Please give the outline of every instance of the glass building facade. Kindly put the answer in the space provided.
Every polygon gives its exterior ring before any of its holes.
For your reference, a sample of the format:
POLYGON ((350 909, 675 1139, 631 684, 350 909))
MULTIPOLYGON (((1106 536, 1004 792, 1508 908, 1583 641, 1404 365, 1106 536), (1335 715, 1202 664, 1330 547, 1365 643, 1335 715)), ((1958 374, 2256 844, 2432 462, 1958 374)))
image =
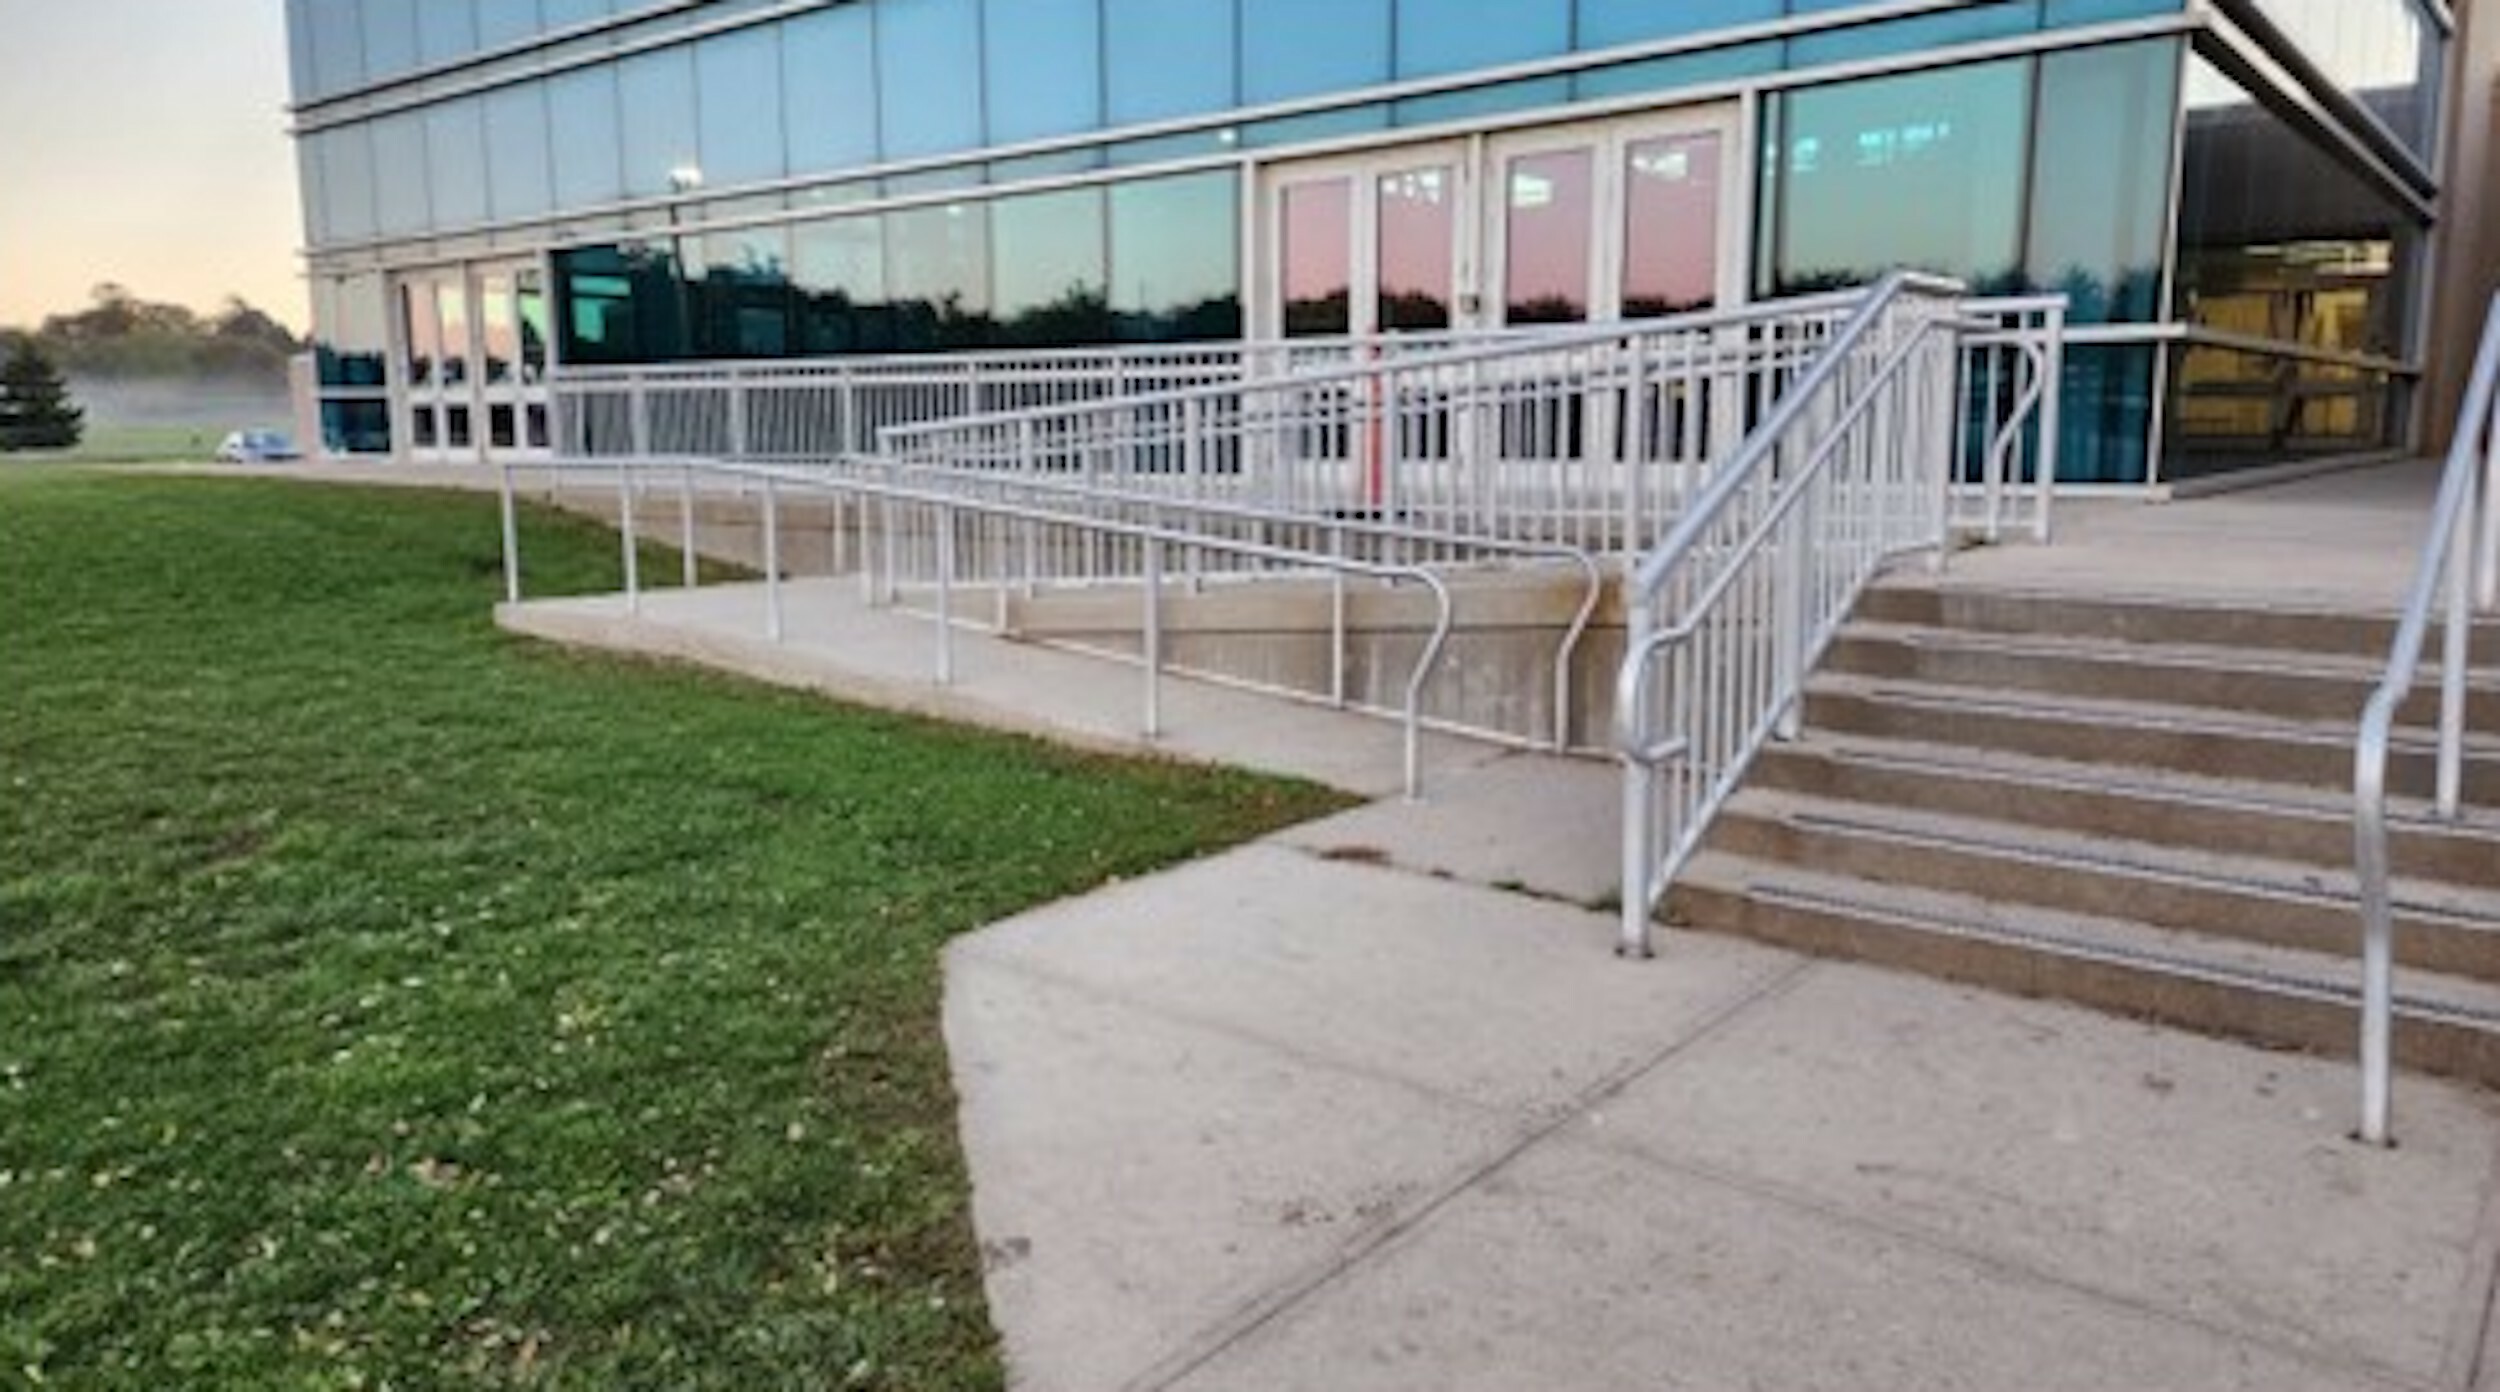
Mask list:
POLYGON ((1856 283, 1905 264, 1957 275, 1982 291, 2061 290, 2072 298, 2062 468, 2073 481, 2139 486, 2289 457, 2401 445, 2418 367, 2452 18, 2440 0, 1096 0, 1092 0, 287 0, 325 444, 333 450, 463 458, 544 449, 549 375, 623 365, 1360 332, 1633 317, 1856 283))

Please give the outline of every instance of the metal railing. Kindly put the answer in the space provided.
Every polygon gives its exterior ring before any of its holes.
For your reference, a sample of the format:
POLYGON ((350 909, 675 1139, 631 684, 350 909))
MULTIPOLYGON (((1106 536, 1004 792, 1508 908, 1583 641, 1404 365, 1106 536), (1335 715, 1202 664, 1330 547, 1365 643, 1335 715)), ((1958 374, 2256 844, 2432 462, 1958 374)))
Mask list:
POLYGON ((2467 686, 2475 614, 2500 608, 2500 428, 2494 400, 2500 397, 2500 295, 2495 295, 2479 346, 2416 574, 2400 615, 2387 668, 2362 715, 2355 747, 2355 835, 2359 901, 2363 927, 2360 1050, 2362 1092, 2359 1137, 2372 1145, 2389 1143, 2392 1088, 2393 920, 2389 870, 2387 811, 2390 747, 2400 708, 2420 680, 2429 629, 2436 613, 2442 625, 2433 801, 2438 816, 2456 818, 2462 805, 2467 686))
MULTIPOLYGON (((1625 776, 1621 953, 1647 957, 1655 908, 1766 740, 1797 734, 1805 679, 1865 584, 1891 557, 1928 548, 1941 559, 1950 543, 1952 487, 1969 407, 1955 392, 1963 344, 2002 331, 1993 321, 1968 317, 1956 283, 1898 272, 1864 295, 1824 352, 1724 464, 1662 542, 1625 579, 1626 636, 1614 705, 1615 741, 1625 776)), ((2038 472, 2054 478, 2055 432, 2040 428, 2038 472)), ((2020 418, 2002 428, 1989 421, 1992 437, 2027 427, 2020 418)))
POLYGON ((1961 377, 1964 407, 1953 457, 1959 462, 1956 486, 1951 490, 1951 524, 1958 532, 1992 542, 2017 529, 2043 544, 2051 540, 2057 447, 2060 437, 2067 297, 2055 295, 1972 300, 1963 305, 1963 318, 1974 326, 1962 335, 1961 377))

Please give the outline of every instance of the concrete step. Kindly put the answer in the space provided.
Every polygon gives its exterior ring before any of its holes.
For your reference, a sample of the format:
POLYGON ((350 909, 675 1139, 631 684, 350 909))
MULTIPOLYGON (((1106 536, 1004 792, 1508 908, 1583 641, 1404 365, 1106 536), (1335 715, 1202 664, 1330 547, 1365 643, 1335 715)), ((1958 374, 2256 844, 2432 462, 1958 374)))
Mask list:
MULTIPOLYGON (((1669 900, 1670 917, 1692 926, 1740 934, 1798 950, 1862 960, 2025 995, 2054 997, 2161 1023, 2330 1055, 2351 1056, 2356 1046, 2358 969, 2351 953, 2327 954, 2249 942, 2218 940, 2114 918, 1995 903, 1978 897, 1815 872, 1711 849, 1693 858, 1669 900)), ((2500 1084, 2500 986, 2415 969, 2398 973, 2396 1060, 2406 1067, 2500 1084)))
MULTIPOLYGON (((2202 849, 2217 854, 2274 857, 2324 866, 2349 866, 2353 853, 2352 804, 2349 786, 2312 787, 2211 778, 2162 770, 2045 758, 1912 741, 1863 740, 1815 730, 1801 741, 1771 745, 1757 759, 1749 786, 1895 808, 1983 819, 2004 827, 2044 827, 2202 849)), ((2435 817, 2426 802, 2409 799, 2390 808, 2390 858, 2395 875, 2500 890, 2500 811, 2469 807, 2453 822, 2435 817)))
MULTIPOLYGON (((1861 622, 1845 628, 1825 657, 1826 670, 1936 684, 2215 708, 2301 720, 2356 722, 2381 679, 2384 658, 2247 647, 2139 642, 2061 634, 2018 634, 1861 622)), ((2467 719, 2472 728, 2500 729, 2500 668, 2485 668, 2468 674, 2467 719)), ((2438 692, 2434 683, 2418 684, 2399 716, 2405 722, 2427 725, 2437 719, 2438 692)))
MULTIPOLYGON (((1968 895, 1996 903, 2126 919, 2167 929, 2326 954, 2351 953, 2357 939, 2358 901, 2351 869, 2272 858, 2217 854, 2199 847, 2003 823, 1993 819, 1911 811, 1749 788, 1725 809, 1710 844, 1728 853, 1874 882, 1968 895)), ((2500 891, 2403 878, 2392 885, 2400 960, 2412 966, 2500 984, 2500 891)))
MULTIPOLYGON (((1904 574, 1870 589, 1862 598, 1855 617, 1868 622, 2017 635, 2051 634, 2128 643, 2179 644, 2340 655, 2385 660, 2395 631, 2393 615, 2295 607, 2206 604, 2172 597, 2130 597, 2042 590, 1965 587, 1904 574)), ((2472 661, 2482 666, 2500 666, 2500 619, 2485 619, 2475 626, 2472 661)))
MULTIPOLYGON (((1972 689, 1921 682, 1820 673, 1808 685, 1805 718, 1810 727, 1851 736, 1906 740, 2077 762, 2104 763, 2260 783, 2350 788, 2354 731, 2349 723, 2268 719, 2206 708, 2074 697, 2053 693, 1972 689)), ((2429 797, 2434 770, 2427 731, 2400 728, 2390 761, 2390 792, 2396 797, 2429 797)), ((2464 776, 2465 798, 2481 806, 2500 804, 2500 736, 2484 730, 2467 736, 2464 776)))

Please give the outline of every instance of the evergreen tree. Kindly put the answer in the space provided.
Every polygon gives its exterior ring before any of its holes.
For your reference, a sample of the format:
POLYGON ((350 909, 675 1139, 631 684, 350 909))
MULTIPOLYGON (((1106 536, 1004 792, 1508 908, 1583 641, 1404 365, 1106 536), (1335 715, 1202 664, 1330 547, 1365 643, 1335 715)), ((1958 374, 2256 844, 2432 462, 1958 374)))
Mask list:
POLYGON ((71 403, 64 379, 55 365, 29 340, 21 339, 0 368, 0 451, 65 448, 78 444, 83 428, 83 410, 71 403))

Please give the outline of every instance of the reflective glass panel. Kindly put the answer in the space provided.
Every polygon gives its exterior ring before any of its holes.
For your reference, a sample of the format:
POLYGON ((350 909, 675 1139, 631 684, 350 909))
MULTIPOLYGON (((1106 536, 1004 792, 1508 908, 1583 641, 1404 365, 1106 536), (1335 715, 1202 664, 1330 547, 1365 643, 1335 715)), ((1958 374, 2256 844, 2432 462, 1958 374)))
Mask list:
POLYGON ((681 246, 694 355, 699 358, 780 357, 788 352, 792 303, 786 232, 776 226, 711 232, 683 239, 681 246))
POLYGON ((1505 176, 1504 323, 1515 324, 1577 322, 1587 318, 1591 278, 1594 155, 1588 148, 1522 154, 1508 161, 1505 176))
POLYGON ((553 207, 553 173, 551 165, 546 91, 541 83, 529 82, 490 91, 484 96, 490 212, 495 219, 507 219, 544 213, 553 207))
POLYGON ((439 318, 440 332, 437 377, 442 386, 453 387, 469 380, 471 349, 467 293, 464 282, 455 274, 434 281, 434 298, 439 318))
MULTIPOLYGON (((2001 0, 1993 4, 1974 4, 1892 20, 1798 35, 1789 41, 1789 66, 1800 67, 1911 52, 2027 33, 2038 28, 2038 0, 2001 0)), ((1813 8, 1833 8, 1828 1, 1813 8)), ((1800 2, 1800 11, 1810 7, 1800 2)))
POLYGON ((364 70, 367 80, 378 80, 407 72, 418 64, 417 0, 355 0, 360 15, 364 70))
POLYGON ((990 339, 989 261, 986 206, 966 201, 884 213, 888 305, 892 314, 897 348, 907 351, 984 346, 990 339))
POLYGON ((1624 158, 1624 240, 1620 314, 1627 318, 1670 314, 1710 308, 1717 300, 1723 152, 1719 133, 1706 131, 1636 140, 1626 146, 1624 158))
POLYGON ((2443 38, 2415 0, 2260 0, 2259 7, 2333 82, 2374 114, 2414 153, 2427 155, 2435 128, 2443 38))
POLYGON ((332 238, 329 228, 329 196, 325 187, 321 160, 322 150, 315 137, 307 136, 296 141, 294 152, 297 165, 305 244, 316 248, 332 238))
POLYGON ((418 9, 420 62, 429 67, 450 62, 467 56, 479 46, 475 0, 426 0, 418 9))
POLYGON ((2153 41, 2052 53, 2042 60, 2027 264, 2030 281, 2039 289, 2067 293, 2072 322, 2143 321, 2155 317, 2158 307, 2176 94, 2177 40, 2153 41))
POLYGON ((1282 325, 1285 336, 1336 336, 1351 332, 1351 180, 1339 178, 1287 185, 1280 192, 1282 325))
POLYGON ((700 170, 700 153, 697 147, 695 82, 692 51, 682 46, 636 54, 617 65, 624 186, 629 197, 670 193, 682 172, 700 170))
POLYGON ((405 111, 375 119, 370 128, 376 183, 375 211, 377 231, 386 234, 417 232, 428 227, 428 201, 425 129, 422 114, 415 111, 405 111))
POLYGON ((519 334, 511 279, 504 275, 482 275, 477 282, 481 380, 489 384, 502 384, 512 380, 519 350, 519 334))
POLYGON ((1398 125, 1417 126, 1557 105, 1569 100, 1572 80, 1561 75, 1481 85, 1402 99, 1394 104, 1394 118, 1398 125))
POLYGON ((2153 380, 2156 346, 2070 345, 2065 349, 2058 472, 2061 482, 2135 485, 2149 481, 2150 433, 2154 418, 2153 380))
POLYGON ((984 94, 989 143, 1004 144, 1093 128, 1100 124, 1102 108, 1100 11, 1098 0, 984 0, 984 94))
POLYGON ((2345 454, 2384 448, 2397 438, 2402 421, 2400 382, 2387 373, 2284 356, 2203 345, 2187 345, 2175 357, 2163 472, 2166 480, 2188 479, 2306 456, 2345 454))
POLYGON ((1235 104, 1235 16, 1233 0, 1103 0, 1107 73, 1107 117, 1115 125, 1223 109, 1235 104))
POLYGON ((498 48, 531 37, 538 31, 540 23, 538 0, 477 0, 477 23, 479 44, 483 48, 498 48))
POLYGON ((1233 170, 1220 170, 1114 184, 1108 191, 1111 253, 1111 303, 1120 337, 1135 341, 1239 338, 1242 328, 1239 283, 1239 181, 1233 170))
POLYGON ((1377 179, 1378 261, 1376 326, 1380 331, 1445 329, 1451 326, 1455 271, 1455 176, 1447 166, 1426 166, 1384 173, 1377 179))
POLYGON ((488 185, 482 101, 476 97, 454 99, 425 108, 427 165, 433 223, 439 228, 466 227, 484 222, 488 215, 488 185))
POLYGON ((604 18, 625 5, 637 5, 640 0, 540 0, 545 28, 551 32, 604 18))
POLYGON ((662 243, 628 243, 555 252, 554 259, 562 360, 577 364, 625 364, 660 361, 685 356, 674 251, 662 243))
POLYGON ((411 388, 427 388, 434 385, 441 356, 441 331, 437 303, 430 280, 419 278, 404 282, 399 289, 402 329, 402 380, 411 388))
POLYGON ((376 194, 369 125, 363 123, 318 132, 310 138, 318 148, 323 171, 322 187, 327 235, 333 240, 350 241, 369 238, 376 232, 376 194))
POLYGON ((564 152, 552 164, 556 205, 562 209, 615 201, 622 193, 622 163, 615 69, 605 64, 566 72, 548 79, 546 88, 552 149, 564 152))
POLYGON ((535 269, 523 269, 514 274, 515 315, 518 338, 520 378, 526 384, 536 384, 545 378, 550 341, 547 298, 541 273, 535 269))
POLYGON ((706 185, 721 186, 779 178, 785 171, 779 30, 774 26, 755 26, 708 37, 694 45, 699 119, 698 160, 706 185))
POLYGON ((2018 265, 2030 68, 2028 60, 2011 60, 1805 89, 1776 98, 1764 230, 1771 252, 1765 289, 1781 295, 1869 283, 1895 267, 1915 267, 1962 278, 1983 294, 2014 283, 2018 265))
POLYGON ((1577 0, 1576 48, 1591 50, 1659 38, 1705 33, 1719 28, 1779 19, 1785 15, 1783 0, 1680 0, 1676 3, 1661 3, 1657 0, 1577 0))
POLYGON ((1253 105, 1298 97, 1353 90, 1389 82, 1393 75, 1391 58, 1392 0, 1253 0, 1242 7, 1242 101, 1253 105), (1314 42, 1313 35, 1327 35, 1327 42, 1314 42))
POLYGON ((2178 13, 2184 0, 2044 0, 2043 25, 2050 27, 2178 13))
POLYGON ((1396 72, 1399 77, 1430 76, 1553 55, 1567 51, 1571 45, 1572 0, 1507 0, 1495 5, 1475 0, 1396 0, 1396 72))
POLYGON ((309 51, 314 91, 326 94, 341 91, 362 83, 365 71, 358 8, 344 0, 311 0, 307 20, 309 31, 309 51))
POLYGON ((877 0, 874 26, 879 100, 885 157, 895 159, 975 147, 981 143, 981 110, 972 88, 980 73, 981 49, 977 0, 877 0))
POLYGON ((323 448, 332 454, 387 454, 392 449, 388 402, 382 400, 324 399, 320 406, 323 448))
POLYGON ((998 344, 1012 346, 1066 346, 1104 343, 1113 339, 1107 288, 1107 241, 1104 194, 1098 187, 1002 198, 991 204, 994 301, 998 344))
POLYGON ((1575 98, 1584 100, 1655 91, 1776 72, 1782 63, 1782 43, 1776 39, 1704 51, 1612 65, 1576 74, 1571 80, 1575 98))
POLYGON ((874 162, 877 157, 878 89, 869 5, 853 4, 815 11, 785 21, 782 27, 782 56, 788 165, 792 173, 825 172, 874 162))
POLYGON ((380 274, 364 274, 315 282, 317 378, 324 387, 379 389, 385 384, 384 366, 389 348, 389 326, 393 317, 380 274))
POLYGON ((307 0, 285 0, 285 26, 288 39, 289 89, 292 99, 299 103, 309 101, 315 94, 317 81, 312 42, 312 21, 307 12, 307 0))
POLYGON ((793 228, 793 273, 798 319, 798 351, 809 354, 884 352, 894 348, 890 317, 885 311, 883 236, 881 219, 873 215, 802 223, 793 228))

